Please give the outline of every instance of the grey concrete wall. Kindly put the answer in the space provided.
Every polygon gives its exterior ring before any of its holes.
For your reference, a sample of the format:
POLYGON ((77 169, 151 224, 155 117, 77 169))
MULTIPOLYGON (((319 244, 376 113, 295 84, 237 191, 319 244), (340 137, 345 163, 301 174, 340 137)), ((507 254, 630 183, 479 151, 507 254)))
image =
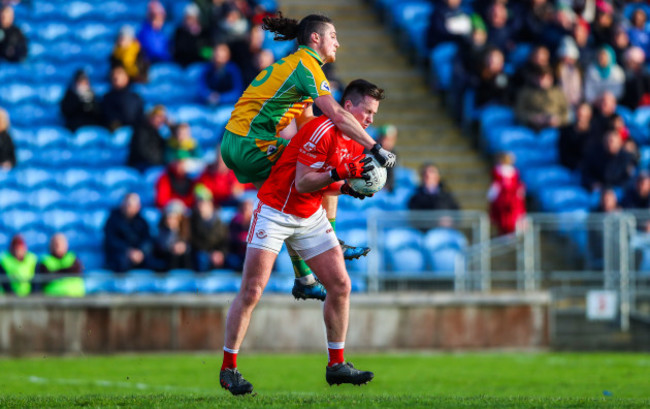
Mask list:
MULTIPOLYGON (((223 344, 223 333, 227 310, 234 294, 212 296, 185 295, 165 296, 97 296, 80 299, 26 298, 0 297, 0 354, 17 355, 40 352, 53 353, 105 353, 135 351, 161 351, 220 350, 223 344)), ((545 293, 487 295, 444 293, 353 294, 351 306, 350 325, 346 348, 352 350, 374 351, 404 349, 546 348, 549 342, 548 323, 549 294, 545 293)), ((290 295, 265 295, 255 311, 243 348, 247 350, 292 352, 322 351, 325 342, 321 303, 313 301, 294 301, 290 295)))

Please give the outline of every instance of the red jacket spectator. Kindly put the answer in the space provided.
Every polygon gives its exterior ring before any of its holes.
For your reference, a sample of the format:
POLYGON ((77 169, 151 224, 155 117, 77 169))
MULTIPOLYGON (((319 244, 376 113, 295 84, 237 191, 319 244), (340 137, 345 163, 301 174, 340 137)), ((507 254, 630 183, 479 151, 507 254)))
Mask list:
POLYGON ((193 193, 194 183, 191 178, 187 175, 182 161, 170 163, 159 179, 156 185, 156 192, 155 205, 161 209, 165 207, 171 199, 179 199, 189 208, 193 207, 195 198, 193 193))
POLYGON ((217 158, 214 163, 207 166, 196 182, 204 185, 212 194, 214 203, 216 207, 235 205, 239 196, 241 195, 247 186, 238 182, 233 171, 228 168, 223 161, 219 153, 217 153, 217 158))
POLYGON ((524 216, 526 212, 525 205, 525 187, 520 178, 519 172, 513 165, 514 160, 511 154, 506 153, 499 155, 497 163, 492 172, 493 178, 493 182, 488 193, 490 218, 502 234, 514 232, 517 224, 518 220, 524 216))

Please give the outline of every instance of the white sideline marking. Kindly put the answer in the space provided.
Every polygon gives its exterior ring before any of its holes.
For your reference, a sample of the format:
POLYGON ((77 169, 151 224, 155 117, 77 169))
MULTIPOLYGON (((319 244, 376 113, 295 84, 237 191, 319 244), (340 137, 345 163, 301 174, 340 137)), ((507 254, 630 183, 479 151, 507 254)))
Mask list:
POLYGON ((142 383, 120 382, 105 380, 95 380, 66 378, 46 378, 32 375, 28 377, 29 382, 40 384, 49 384, 86 385, 90 385, 104 387, 115 387, 131 389, 146 390, 178 391, 185 392, 200 392, 205 393, 214 392, 213 390, 209 389, 168 385, 153 385, 142 383))

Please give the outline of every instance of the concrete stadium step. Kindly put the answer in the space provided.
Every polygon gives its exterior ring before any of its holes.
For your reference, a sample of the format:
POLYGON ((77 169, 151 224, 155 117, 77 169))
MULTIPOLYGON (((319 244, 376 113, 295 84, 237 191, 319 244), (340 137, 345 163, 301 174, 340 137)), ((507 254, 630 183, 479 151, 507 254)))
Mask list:
POLYGON ((448 187, 458 199, 462 208, 485 210, 487 203, 485 197, 490 181, 490 168, 482 156, 476 152, 471 140, 463 135, 447 114, 438 97, 431 93, 424 74, 410 63, 408 56, 399 49, 396 39, 380 21, 370 3, 362 0, 333 0, 325 2, 318 0, 279 0, 281 9, 286 17, 299 18, 312 13, 324 13, 334 20, 341 47, 337 54, 336 73, 343 83, 358 78, 366 79, 385 89, 387 97, 374 121, 376 126, 391 123, 398 127, 399 137, 396 149, 400 165, 416 169, 424 162, 433 162, 437 164, 448 187))

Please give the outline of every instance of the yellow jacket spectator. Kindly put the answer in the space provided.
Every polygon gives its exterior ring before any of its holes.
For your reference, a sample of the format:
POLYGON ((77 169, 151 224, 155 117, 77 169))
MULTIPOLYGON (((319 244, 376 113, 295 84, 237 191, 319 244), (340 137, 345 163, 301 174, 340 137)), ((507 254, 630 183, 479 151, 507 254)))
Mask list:
POLYGON ((28 251, 27 246, 24 240, 20 235, 16 235, 11 240, 9 251, 0 254, 0 270, 5 273, 2 276, 2 287, 4 292, 11 293, 21 297, 29 295, 32 291, 32 283, 35 274, 37 262, 37 256, 33 253, 28 251))
POLYGON ((66 236, 60 233, 53 235, 50 241, 50 253, 41 257, 41 259, 37 267, 37 271, 41 276, 42 290, 46 295, 79 297, 85 295, 84 279, 80 276, 84 268, 74 252, 68 250, 68 242, 66 236))
POLYGON ((112 67, 119 65, 125 68, 131 82, 147 82, 149 63, 143 51, 139 42, 135 37, 135 33, 132 27, 128 26, 123 26, 120 30, 114 46, 113 51, 110 57, 110 62, 112 67))

